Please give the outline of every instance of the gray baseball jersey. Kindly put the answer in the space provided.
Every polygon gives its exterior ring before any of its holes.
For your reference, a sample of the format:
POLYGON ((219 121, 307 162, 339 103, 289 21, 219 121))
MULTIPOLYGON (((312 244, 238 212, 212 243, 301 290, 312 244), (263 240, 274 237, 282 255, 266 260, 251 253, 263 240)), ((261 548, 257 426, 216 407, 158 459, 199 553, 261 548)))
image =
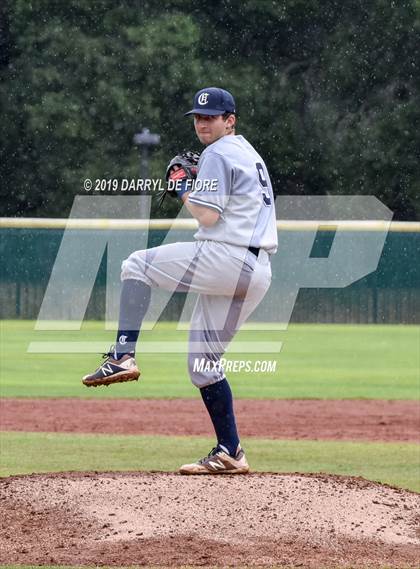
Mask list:
POLYGON ((264 161, 243 136, 226 135, 206 148, 201 155, 198 165, 199 170, 195 190, 191 192, 188 199, 191 203, 212 208, 221 214, 217 223, 211 227, 201 226, 195 236, 196 240, 212 240, 246 247, 250 246, 264 249, 271 254, 277 251, 277 234, 273 192, 269 176, 264 161), (214 184, 204 183, 214 179, 214 184))
POLYGON ((183 242, 165 245, 132 253, 122 266, 122 279, 139 279, 150 286, 172 291, 186 291, 197 293, 198 297, 191 319, 189 343, 188 369, 193 383, 200 388, 224 379, 224 369, 218 365, 228 345, 241 325, 258 305, 268 290, 271 280, 270 254, 275 253, 277 246, 277 236, 273 194, 268 174, 262 158, 242 136, 227 135, 207 147, 200 157, 198 181, 217 180, 215 191, 204 185, 202 191, 197 187, 188 197, 191 203, 212 208, 220 212, 220 218, 213 227, 199 226, 194 242, 183 242), (197 367, 197 363, 204 360, 213 364, 210 369, 197 367), (260 248, 258 255, 249 250, 249 246, 260 248))

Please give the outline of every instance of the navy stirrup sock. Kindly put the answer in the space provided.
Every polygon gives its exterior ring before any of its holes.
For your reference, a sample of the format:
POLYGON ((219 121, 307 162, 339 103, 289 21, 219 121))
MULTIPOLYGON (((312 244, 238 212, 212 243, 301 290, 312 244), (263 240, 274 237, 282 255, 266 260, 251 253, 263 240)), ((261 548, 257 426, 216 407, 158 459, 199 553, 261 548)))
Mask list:
POLYGON ((227 378, 223 380, 200 389, 201 395, 212 421, 217 436, 218 444, 226 448, 231 456, 235 456, 239 441, 233 408, 233 404, 232 393, 227 378))
POLYGON ((142 281, 134 279, 125 279, 122 284, 120 303, 119 325, 116 342, 115 351, 115 355, 116 359, 120 359, 126 353, 134 354, 137 340, 139 335, 141 324, 150 303, 151 291, 151 287, 142 281))

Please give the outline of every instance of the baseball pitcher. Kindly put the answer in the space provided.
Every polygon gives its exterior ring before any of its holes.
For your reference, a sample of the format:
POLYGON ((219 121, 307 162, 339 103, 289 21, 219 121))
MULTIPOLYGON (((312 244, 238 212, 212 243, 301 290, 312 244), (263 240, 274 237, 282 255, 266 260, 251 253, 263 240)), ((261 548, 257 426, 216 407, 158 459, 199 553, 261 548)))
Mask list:
POLYGON ((196 135, 205 148, 201 155, 189 152, 177 156, 169 163, 166 175, 169 184, 162 199, 167 195, 181 200, 199 225, 194 242, 176 243, 133 252, 122 264, 122 283, 119 324, 116 343, 105 356, 104 362, 92 373, 82 378, 87 387, 137 380, 140 374, 135 358, 135 350, 142 322, 149 307, 152 287, 160 287, 169 291, 193 292, 198 294, 190 325, 188 367, 192 382, 199 389, 215 430, 217 443, 207 456, 194 463, 181 466, 181 474, 243 474, 250 470, 239 439, 234 415, 232 393, 220 361, 232 337, 261 301, 270 286, 271 278, 270 256, 277 251, 277 235, 273 193, 269 176, 263 159, 243 136, 235 134, 236 108, 233 96, 224 89, 211 87, 199 90, 195 95, 192 109, 184 115, 193 115, 196 135))

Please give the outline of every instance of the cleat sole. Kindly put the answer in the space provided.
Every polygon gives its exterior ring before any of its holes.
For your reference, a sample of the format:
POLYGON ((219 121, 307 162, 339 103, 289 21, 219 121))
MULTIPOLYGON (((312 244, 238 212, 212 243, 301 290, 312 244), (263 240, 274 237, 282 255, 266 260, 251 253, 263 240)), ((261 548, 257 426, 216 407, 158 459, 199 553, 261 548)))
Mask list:
POLYGON ((84 378, 82 382, 85 386, 89 387, 108 386, 116 383, 120 383, 132 381, 138 381, 140 374, 139 370, 131 370, 127 371, 123 371, 108 377, 98 378, 92 379, 84 378))
POLYGON ((180 468, 178 472, 182 475, 211 475, 209 476, 218 475, 244 475, 250 472, 249 468, 240 468, 236 469, 224 470, 210 471, 206 469, 204 470, 193 470, 180 468))

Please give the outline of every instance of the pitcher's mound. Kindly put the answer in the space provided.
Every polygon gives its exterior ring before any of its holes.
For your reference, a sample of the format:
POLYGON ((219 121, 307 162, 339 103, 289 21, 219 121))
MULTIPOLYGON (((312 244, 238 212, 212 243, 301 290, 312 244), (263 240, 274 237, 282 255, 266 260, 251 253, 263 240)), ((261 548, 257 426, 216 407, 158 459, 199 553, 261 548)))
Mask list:
POLYGON ((420 495, 354 478, 320 475, 254 474, 246 476, 185 477, 166 473, 66 473, 15 477, 1 480, 0 562, 21 564, 106 565, 124 566, 137 565, 285 566, 314 567, 418 567, 420 555, 420 535, 415 531, 419 517, 420 495))

